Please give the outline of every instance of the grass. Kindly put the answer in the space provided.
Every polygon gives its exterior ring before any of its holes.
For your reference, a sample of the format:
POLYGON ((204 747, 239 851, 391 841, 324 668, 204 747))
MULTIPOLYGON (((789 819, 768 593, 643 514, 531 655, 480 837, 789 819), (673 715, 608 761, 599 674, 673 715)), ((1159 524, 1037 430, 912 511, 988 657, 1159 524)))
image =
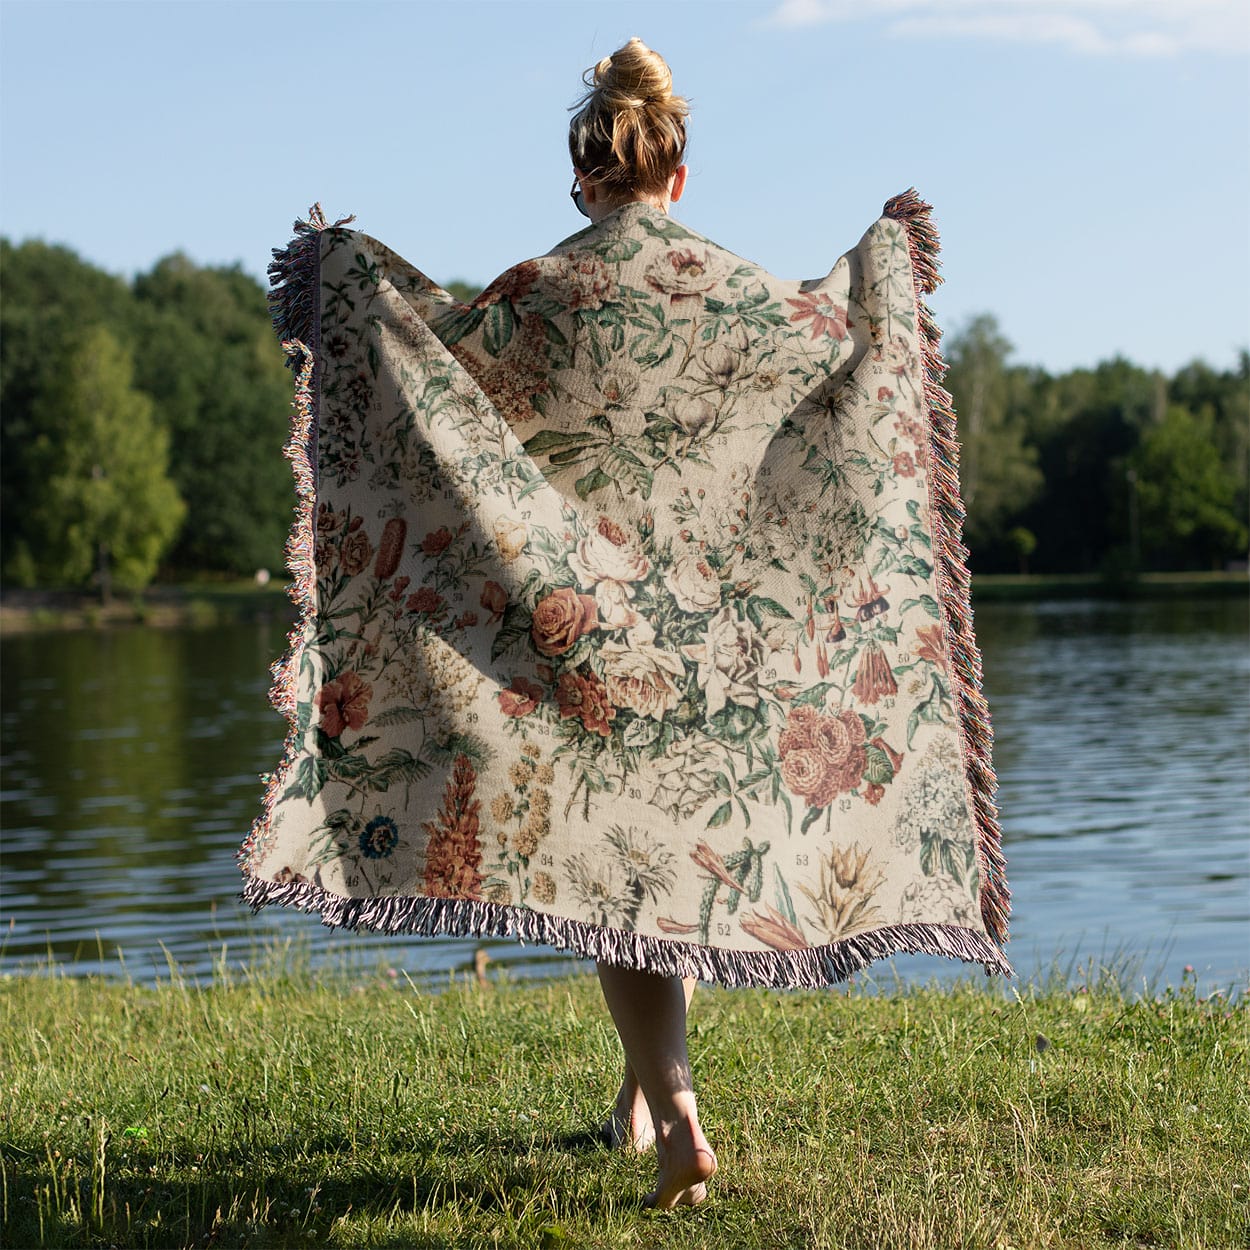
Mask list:
POLYGON ((1191 982, 1151 997, 1130 998, 1114 983, 1002 991, 964 982, 952 989, 799 993, 699 990, 691 1011, 691 1042, 704 1123, 722 1163, 705 1207, 657 1215, 638 1208, 655 1164, 605 1150, 589 1139, 619 1080, 617 1045, 593 978, 420 991, 400 979, 275 971, 194 987, 175 979, 154 989, 107 981, 30 975, 0 982, 0 1152, 5 1246, 296 1247, 717 1247, 1237 1247, 1250 1236, 1250 1073, 1246 999, 1198 998, 1191 982))

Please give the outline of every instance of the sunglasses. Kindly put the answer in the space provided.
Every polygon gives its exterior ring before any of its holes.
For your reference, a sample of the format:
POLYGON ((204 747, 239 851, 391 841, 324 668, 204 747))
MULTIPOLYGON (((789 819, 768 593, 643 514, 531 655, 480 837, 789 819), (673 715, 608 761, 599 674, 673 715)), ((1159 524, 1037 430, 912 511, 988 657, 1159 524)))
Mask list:
POLYGON ((589 217, 589 213, 586 209, 579 179, 575 176, 572 187, 570 191, 570 197, 578 211, 584 216, 589 217))

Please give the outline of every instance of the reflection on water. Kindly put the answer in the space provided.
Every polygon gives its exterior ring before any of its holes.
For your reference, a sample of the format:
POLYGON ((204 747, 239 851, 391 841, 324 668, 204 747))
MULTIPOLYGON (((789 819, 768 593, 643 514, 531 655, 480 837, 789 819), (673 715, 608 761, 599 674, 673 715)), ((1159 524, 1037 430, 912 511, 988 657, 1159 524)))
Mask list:
MULTIPOLYGON (((47 954, 82 971, 117 971, 119 951, 136 980, 166 975, 169 959, 189 974, 208 976, 216 959, 243 960, 269 939, 307 934, 319 958, 349 954, 436 976, 470 964, 477 945, 521 975, 572 967, 566 956, 507 941, 402 939, 328 933, 313 918, 273 908, 254 918, 238 904, 235 851, 259 804, 259 773, 273 766, 281 752, 282 724, 265 702, 269 663, 283 645, 281 624, 258 623, 206 630, 129 630, 22 636, 4 641, 0 667, 3 847, 0 912, 7 930, 0 967, 10 971, 47 954)), ((985 605, 976 614, 997 738, 996 758, 1015 911, 1010 956, 1025 976, 1060 960, 1125 951, 1144 957, 1145 970, 1176 982, 1185 963, 1195 965, 1207 983, 1230 985, 1250 969, 1250 803, 1247 605, 1242 601, 985 605)), ((945 961, 914 958, 895 961, 904 976, 928 977, 949 970, 945 961)))

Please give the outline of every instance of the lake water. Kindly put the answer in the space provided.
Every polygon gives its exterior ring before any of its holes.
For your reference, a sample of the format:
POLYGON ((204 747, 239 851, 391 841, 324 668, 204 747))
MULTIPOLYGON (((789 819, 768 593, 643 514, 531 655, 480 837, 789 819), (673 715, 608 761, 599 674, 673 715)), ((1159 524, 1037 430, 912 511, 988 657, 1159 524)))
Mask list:
MULTIPOLYGON (((0 644, 0 822, 0 971, 15 972, 51 959, 75 972, 123 973, 144 982, 169 976, 170 966, 205 980, 221 962, 245 965, 294 937, 316 963, 330 958, 372 970, 391 968, 428 981, 469 965, 479 944, 516 975, 541 975, 575 966, 565 955, 508 941, 405 939, 331 933, 307 915, 271 907, 256 918, 237 902, 236 850, 259 804, 259 775, 279 759, 283 725, 266 703, 269 664, 283 646, 284 626, 274 621, 207 630, 129 630, 14 636, 0 644)), ((987 603, 976 614, 997 738, 996 758, 1014 912, 1009 954, 1023 978, 1058 969, 1073 977, 1091 961, 1111 962, 1156 985, 1178 982, 1189 964, 1205 988, 1244 989, 1250 962, 1250 655, 1246 601, 987 603)), ((876 981, 959 974, 963 965, 914 956, 876 967, 876 981)))

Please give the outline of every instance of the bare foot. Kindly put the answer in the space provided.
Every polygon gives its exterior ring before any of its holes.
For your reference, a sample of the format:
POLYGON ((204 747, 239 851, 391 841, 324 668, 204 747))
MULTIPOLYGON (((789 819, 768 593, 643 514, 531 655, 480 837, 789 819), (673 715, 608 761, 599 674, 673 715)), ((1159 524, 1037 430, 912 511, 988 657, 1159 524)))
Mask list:
POLYGON ((657 1154, 660 1167, 658 1187, 645 1198, 644 1205, 661 1209, 670 1209, 676 1206, 697 1205, 707 1198, 706 1183, 717 1170, 717 1159, 696 1121, 682 1120, 663 1129, 656 1139, 657 1154))
POLYGON ((612 1111, 601 1130, 601 1135, 605 1143, 612 1148, 627 1149, 641 1153, 651 1148, 655 1142, 655 1133, 650 1112, 644 1096, 636 1083, 631 1083, 627 1080, 621 1087, 612 1111))

